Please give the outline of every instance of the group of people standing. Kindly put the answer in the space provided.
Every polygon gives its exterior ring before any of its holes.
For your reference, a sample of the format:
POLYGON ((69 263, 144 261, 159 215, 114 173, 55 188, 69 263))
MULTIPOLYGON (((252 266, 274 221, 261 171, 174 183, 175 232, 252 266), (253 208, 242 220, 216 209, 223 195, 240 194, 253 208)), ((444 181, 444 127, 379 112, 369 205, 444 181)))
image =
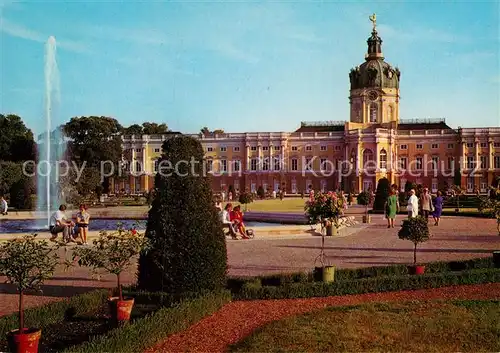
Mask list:
POLYGON ((76 215, 76 222, 66 216, 65 212, 68 206, 64 205, 60 205, 58 210, 52 214, 49 223, 49 230, 52 235, 50 239, 52 241, 56 241, 59 233, 62 233, 63 241, 67 243, 74 242, 76 238, 80 237, 83 245, 87 245, 88 228, 90 221, 90 215, 87 211, 86 205, 80 204, 79 211, 76 215))
MULTIPOLYGON (((444 200, 441 192, 437 191, 437 196, 433 200, 428 188, 424 188, 419 199, 416 195, 416 191, 413 189, 409 191, 409 197, 407 203, 408 218, 416 218, 419 214, 427 220, 431 215, 434 220, 434 225, 438 226, 440 221, 444 200)), ((388 228, 394 228, 394 222, 399 206, 397 186, 393 184, 385 207, 387 220, 388 220, 388 228)))

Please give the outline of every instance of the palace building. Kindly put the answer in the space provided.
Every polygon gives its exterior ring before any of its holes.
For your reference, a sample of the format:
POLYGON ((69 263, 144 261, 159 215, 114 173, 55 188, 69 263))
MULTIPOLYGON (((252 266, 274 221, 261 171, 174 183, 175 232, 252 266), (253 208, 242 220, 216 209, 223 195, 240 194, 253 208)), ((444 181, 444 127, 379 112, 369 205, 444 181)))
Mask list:
MULTIPOLYGON (((403 189, 406 182, 411 181, 427 186, 433 192, 447 188, 457 182, 459 173, 461 185, 469 193, 478 191, 485 194, 500 176, 500 127, 482 128, 451 128, 442 120, 401 120, 399 115, 401 71, 386 62, 382 52, 382 41, 377 32, 375 16, 371 16, 373 29, 367 41, 368 49, 363 63, 350 70, 349 121, 302 122, 297 130, 291 132, 230 133, 202 133, 190 136, 200 139, 206 154, 206 167, 213 175, 213 192, 227 191, 231 184, 236 191, 256 191, 261 185, 265 190, 283 188, 285 192, 294 194, 307 191, 310 185, 316 190, 332 190, 341 189, 356 193, 363 190, 374 190, 378 180, 385 177, 403 189)), ((112 183, 111 188, 114 192, 142 193, 152 188, 163 141, 167 139, 168 135, 123 136, 124 160, 133 175, 112 183)))

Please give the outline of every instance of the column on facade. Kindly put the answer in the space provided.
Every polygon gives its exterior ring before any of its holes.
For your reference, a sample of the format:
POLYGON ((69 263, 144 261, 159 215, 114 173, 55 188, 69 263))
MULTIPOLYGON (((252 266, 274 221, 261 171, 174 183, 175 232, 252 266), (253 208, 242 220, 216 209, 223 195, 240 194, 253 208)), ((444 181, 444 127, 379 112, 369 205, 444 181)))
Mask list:
POLYGON ((493 164, 494 160, 493 149, 494 145, 493 144, 493 140, 489 140, 488 143, 488 168, 490 171, 493 170, 494 162, 493 164))
POLYGON ((257 170, 260 171, 262 170, 262 145, 260 141, 258 144, 258 163, 257 170))
POLYGON ((479 152, 479 142, 477 141, 476 140, 474 144, 475 152, 475 164, 476 168, 479 167, 480 167, 479 152))
POLYGON ((147 150, 148 146, 147 142, 143 144, 142 156, 143 162, 142 178, 143 180, 142 191, 148 191, 149 189, 149 176, 148 178, 149 172, 149 167, 150 163, 149 163, 147 150))
POLYGON ((362 139, 358 138, 357 145, 357 149, 356 168, 356 176, 360 176, 362 168, 361 165, 361 140, 362 139))
POLYGON ((281 156, 280 165, 280 170, 286 172, 285 166, 288 164, 285 161, 285 147, 283 143, 281 143, 280 146, 280 152, 281 156))
MULTIPOLYGON (((272 171, 274 170, 274 166, 273 149, 273 145, 271 141, 269 144, 269 160, 268 167, 269 165, 269 170, 272 171)), ((274 189, 274 186, 273 187, 274 189)))
POLYGON ((462 171, 466 169, 466 157, 465 152, 466 148, 466 144, 463 140, 461 143, 461 163, 460 161, 461 171, 462 171))
POLYGON ((380 164, 379 157, 379 148, 378 143, 379 145, 379 140, 380 139, 376 138, 375 153, 374 151, 375 157, 374 155, 376 166, 376 170, 379 171, 380 169, 380 167, 379 162, 380 164))
POLYGON ((250 171, 251 168, 250 163, 250 146, 248 143, 246 146, 246 157, 245 155, 246 161, 246 170, 249 171, 250 171))

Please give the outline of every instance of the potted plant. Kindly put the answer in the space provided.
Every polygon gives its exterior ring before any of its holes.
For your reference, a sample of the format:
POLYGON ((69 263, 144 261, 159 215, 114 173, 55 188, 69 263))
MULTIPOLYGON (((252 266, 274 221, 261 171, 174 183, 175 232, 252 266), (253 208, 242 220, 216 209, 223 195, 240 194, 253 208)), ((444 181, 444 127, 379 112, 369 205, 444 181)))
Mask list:
POLYGON ((310 198, 305 205, 305 213, 309 220, 310 224, 315 224, 320 223, 322 228, 321 237, 322 235, 322 249, 320 254, 316 260, 320 260, 321 266, 315 266, 314 273, 316 280, 320 280, 326 282, 332 282, 334 279, 335 266, 331 266, 325 261, 324 248, 324 237, 327 236, 337 235, 339 226, 339 218, 344 207, 344 197, 333 192, 329 192, 327 193, 319 193, 311 194, 310 198))
POLYGON ((108 302, 110 310, 112 322, 117 325, 129 321, 134 302, 134 298, 124 298, 122 292, 121 273, 132 265, 137 260, 136 256, 145 251, 149 248, 149 240, 143 236, 145 235, 138 232, 135 228, 127 230, 120 225, 117 230, 113 232, 101 231, 98 239, 94 240, 93 246, 87 247, 79 247, 74 250, 72 257, 72 261, 67 263, 70 265, 76 262, 81 266, 90 267, 94 275, 100 275, 99 271, 103 270, 108 273, 116 275, 117 285, 116 290, 118 295, 108 298, 108 302))
POLYGON ((417 245, 428 240, 430 235, 429 230, 428 224, 428 220, 423 217, 419 216, 417 217, 408 219, 403 221, 402 228, 398 231, 398 238, 412 241, 414 244, 414 256, 413 265, 408 267, 409 272, 412 274, 423 274, 425 271, 425 265, 417 265, 416 253, 417 251, 417 245))
POLYGON ((247 204, 252 203, 253 201, 253 197, 252 193, 248 192, 245 192, 241 193, 238 200, 240 204, 244 204, 245 206, 245 212, 247 212, 247 204))
POLYGON ((357 197, 357 203, 365 206, 365 215, 363 215, 363 223, 371 223, 371 217, 368 213, 368 206, 372 203, 374 198, 372 194, 370 192, 364 191, 360 193, 359 193, 357 197))
POLYGON ((9 347, 12 352, 25 353, 34 353, 38 352, 39 340, 41 336, 41 330, 37 328, 25 328, 24 323, 24 295, 27 290, 37 289, 47 279, 52 277, 58 263, 57 246, 51 245, 45 240, 37 240, 36 235, 28 235, 5 242, 0 247, 0 275, 7 277, 7 283, 11 283, 15 285, 19 295, 19 324, 18 329, 9 332, 7 336, 9 347))

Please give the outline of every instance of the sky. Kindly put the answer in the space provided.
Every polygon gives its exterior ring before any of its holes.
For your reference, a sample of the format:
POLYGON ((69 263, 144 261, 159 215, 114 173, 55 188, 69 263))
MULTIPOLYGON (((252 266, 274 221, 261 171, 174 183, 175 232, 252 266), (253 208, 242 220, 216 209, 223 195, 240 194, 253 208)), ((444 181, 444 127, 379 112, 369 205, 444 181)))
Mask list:
POLYGON ((374 12, 377 16, 377 27, 386 61, 401 69, 400 119, 444 118, 451 127, 500 127, 500 6, 498 1, 482 2, 390 2, 346 1, 342 2, 282 1, 265 2, 245 1, 218 2, 188 1, 151 2, 113 1, 25 1, 0 0, 0 113, 19 114, 36 134, 45 130, 45 89, 44 66, 45 44, 49 36, 55 36, 57 45, 56 59, 59 72, 60 98, 52 107, 54 126, 75 116, 112 116, 125 126, 146 121, 165 123, 174 131, 197 133, 204 126, 229 132, 264 132, 295 131, 302 121, 349 120, 349 70, 363 62, 372 25, 368 18, 374 12))

